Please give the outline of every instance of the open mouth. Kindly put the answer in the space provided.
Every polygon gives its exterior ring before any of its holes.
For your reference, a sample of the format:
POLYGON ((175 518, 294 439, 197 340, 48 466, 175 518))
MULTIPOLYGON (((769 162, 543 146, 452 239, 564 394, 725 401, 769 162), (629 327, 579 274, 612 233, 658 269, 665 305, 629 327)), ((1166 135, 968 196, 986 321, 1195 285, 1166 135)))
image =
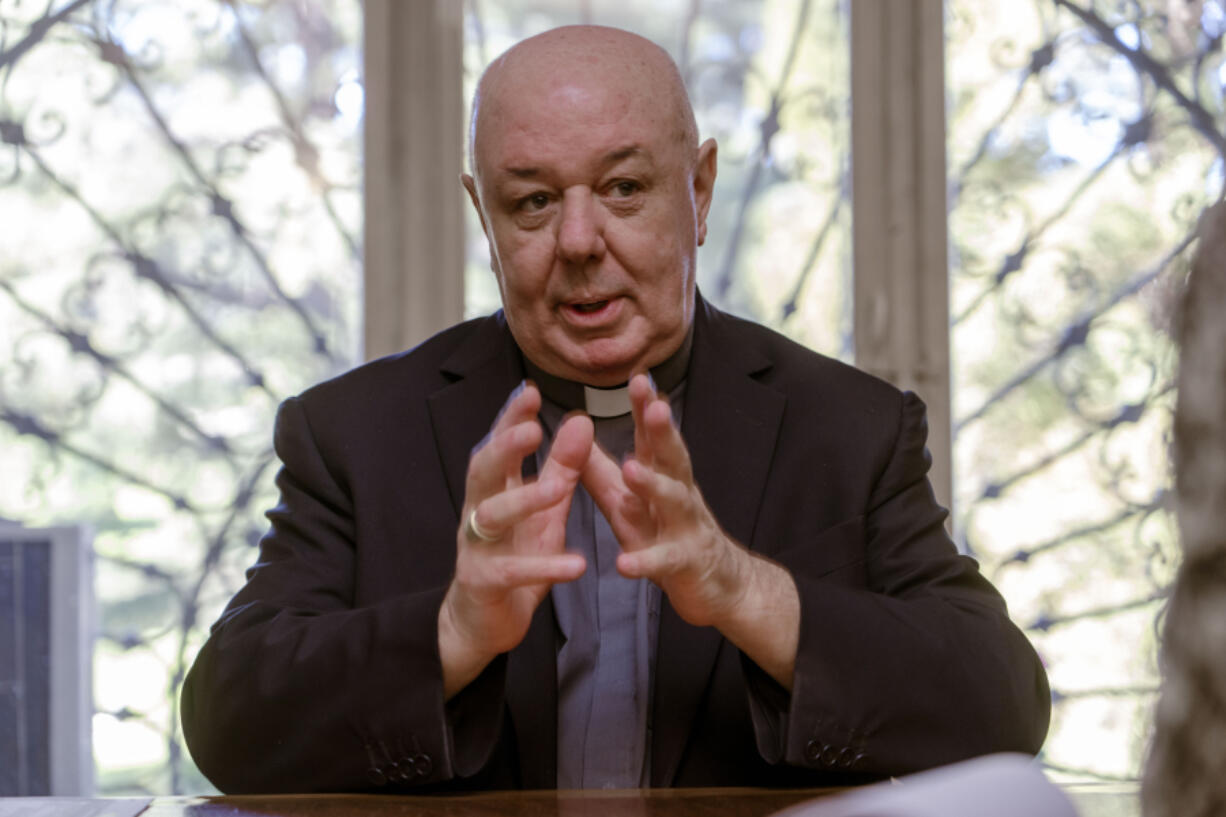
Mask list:
POLYGON ((562 313, 572 325, 585 331, 591 330, 617 322, 621 313, 621 297, 615 294, 601 298, 585 297, 564 303, 562 313))

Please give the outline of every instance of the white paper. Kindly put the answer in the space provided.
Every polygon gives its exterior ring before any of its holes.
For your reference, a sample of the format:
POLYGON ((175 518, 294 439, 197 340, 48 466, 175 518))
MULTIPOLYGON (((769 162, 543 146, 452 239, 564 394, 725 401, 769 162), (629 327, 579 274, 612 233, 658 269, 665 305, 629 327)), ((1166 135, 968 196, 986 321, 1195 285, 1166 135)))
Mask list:
POLYGON ((36 797, 23 797, 0 798, 0 817, 134 817, 144 811, 151 802, 151 798, 101 798, 97 799, 52 797, 36 797))
POLYGON ((1046 778, 1034 760, 1023 754, 995 754, 796 805, 776 813, 773 817, 1077 817, 1077 811, 1069 798, 1046 778))

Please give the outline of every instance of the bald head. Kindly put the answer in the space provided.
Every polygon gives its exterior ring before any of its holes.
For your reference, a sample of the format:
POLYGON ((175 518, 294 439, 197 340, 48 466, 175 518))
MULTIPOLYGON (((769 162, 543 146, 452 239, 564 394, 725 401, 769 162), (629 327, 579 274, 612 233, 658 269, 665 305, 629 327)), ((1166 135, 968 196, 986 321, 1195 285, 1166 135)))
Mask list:
POLYGON ((661 128, 672 132, 679 145, 693 152, 699 142, 694 114, 679 71, 665 50, 643 37, 616 28, 578 25, 553 29, 520 42, 492 62, 481 77, 473 101, 469 135, 469 160, 473 175, 480 177, 481 145, 490 130, 505 121, 506 110, 518 110, 528 101, 550 100, 554 104, 581 104, 598 94, 618 99, 625 105, 647 110, 661 128))
POLYGON ((472 175, 461 176, 489 243, 491 268, 497 278, 508 328, 526 359, 550 374, 592 386, 607 387, 627 382, 632 374, 659 364, 679 348, 692 324, 695 306, 697 246, 703 242, 716 174, 716 144, 710 139, 698 146, 694 119, 678 70, 664 51, 641 37, 614 29, 577 25, 549 31, 514 46, 491 65, 481 79, 474 102, 471 144, 472 175))

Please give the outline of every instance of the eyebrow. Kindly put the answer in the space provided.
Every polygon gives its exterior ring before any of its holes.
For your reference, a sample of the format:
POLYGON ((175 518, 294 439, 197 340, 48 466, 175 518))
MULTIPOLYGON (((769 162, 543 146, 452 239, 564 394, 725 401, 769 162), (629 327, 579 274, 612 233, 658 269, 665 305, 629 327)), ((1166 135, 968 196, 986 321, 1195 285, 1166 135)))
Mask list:
MULTIPOLYGON (((634 156, 640 156, 649 157, 642 147, 637 144, 631 144, 612 150, 605 154, 600 163, 601 167, 607 167, 634 156)), ((537 177, 542 172, 539 167, 531 166, 521 167, 511 166, 503 169, 505 173, 516 178, 529 179, 537 177)))

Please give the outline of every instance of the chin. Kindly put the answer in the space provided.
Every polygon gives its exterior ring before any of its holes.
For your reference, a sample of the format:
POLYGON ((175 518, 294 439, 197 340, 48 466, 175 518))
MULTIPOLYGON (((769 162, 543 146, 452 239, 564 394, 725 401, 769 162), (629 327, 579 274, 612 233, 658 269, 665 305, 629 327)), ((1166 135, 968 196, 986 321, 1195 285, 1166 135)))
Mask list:
POLYGON ((589 385, 601 388, 618 386, 628 381, 637 369, 637 358, 629 358, 623 355, 615 356, 588 355, 581 358, 568 360, 567 364, 572 373, 570 378, 589 385))
POLYGON ((609 388, 622 385, 627 382, 635 370, 633 366, 610 364, 601 366, 596 365, 572 366, 572 372, 569 378, 590 386, 601 388, 609 388))

